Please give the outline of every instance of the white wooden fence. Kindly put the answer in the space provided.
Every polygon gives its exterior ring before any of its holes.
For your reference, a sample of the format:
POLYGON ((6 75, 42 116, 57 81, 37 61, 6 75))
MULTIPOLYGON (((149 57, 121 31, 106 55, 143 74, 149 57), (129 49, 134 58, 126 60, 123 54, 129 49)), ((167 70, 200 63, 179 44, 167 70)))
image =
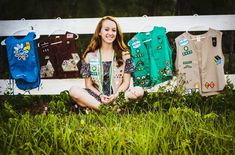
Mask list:
MULTIPOLYGON (((159 16, 127 17, 115 17, 120 25, 123 32, 126 33, 133 33, 149 31, 155 26, 162 26, 166 28, 168 32, 183 32, 188 30, 199 31, 206 31, 210 27, 218 30, 225 31, 235 31, 235 15, 195 15, 191 16, 159 16)), ((53 33, 57 30, 64 30, 72 32, 78 34, 90 34, 94 33, 97 24, 100 18, 82 18, 64 19, 58 18, 56 19, 45 19, 27 20, 23 19, 19 20, 0 20, 0 36, 11 36, 16 32, 18 33, 14 35, 26 35, 24 31, 20 31, 26 29, 35 31, 41 35, 49 35, 53 33)), ((73 79, 42 79, 41 87, 36 89, 30 90, 30 94, 59 94, 62 90, 67 90, 73 85, 78 85, 84 87, 84 79, 73 79)), ((13 88, 14 94, 22 93, 23 95, 26 91, 19 90, 14 84, 7 79, 2 79, 0 82, 0 95, 5 94, 3 93, 9 89, 7 88, 13 88)), ((235 74, 230 74, 229 77, 235 86, 235 74)))

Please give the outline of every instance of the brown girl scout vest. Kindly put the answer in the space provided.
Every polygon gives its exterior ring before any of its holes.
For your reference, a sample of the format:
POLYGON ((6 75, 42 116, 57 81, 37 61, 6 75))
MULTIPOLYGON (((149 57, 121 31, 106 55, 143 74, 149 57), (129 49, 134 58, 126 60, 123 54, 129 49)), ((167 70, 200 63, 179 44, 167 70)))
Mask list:
POLYGON ((76 36, 75 34, 68 32, 67 31, 65 35, 55 35, 43 37, 39 40, 38 45, 38 51, 41 64, 41 77, 44 78, 71 78, 78 77, 79 75, 79 69, 78 63, 80 60, 77 49, 76 40, 75 41, 76 36))
POLYGON ((178 82, 183 80, 186 88, 189 92, 192 90, 199 90, 200 94, 204 96, 207 96, 216 94, 220 91, 224 89, 225 85, 224 68, 224 57, 222 51, 222 44, 221 46, 222 38, 222 32, 210 28, 207 32, 201 35, 193 35, 187 32, 182 34, 175 39, 176 43, 177 54, 175 63, 176 69, 178 72, 178 82))

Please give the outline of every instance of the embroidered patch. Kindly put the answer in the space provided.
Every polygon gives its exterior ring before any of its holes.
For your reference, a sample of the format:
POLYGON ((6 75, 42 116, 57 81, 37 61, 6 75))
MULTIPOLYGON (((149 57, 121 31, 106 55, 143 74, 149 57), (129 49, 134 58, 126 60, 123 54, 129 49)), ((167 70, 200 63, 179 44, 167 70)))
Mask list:
POLYGON ((49 59, 47 63, 45 66, 42 66, 40 71, 40 75, 42 78, 45 77, 53 77, 54 71, 54 69, 49 59))
POLYGON ((137 71, 143 71, 145 69, 142 67, 140 68, 136 68, 137 71))
POLYGON ((139 40, 135 37, 133 37, 132 40, 134 41, 139 40))
POLYGON ((184 69, 188 68, 192 68, 192 61, 183 61, 184 68, 183 66, 184 69))
POLYGON ((78 71, 78 69, 77 65, 80 59, 79 55, 76 53, 72 53, 72 57, 74 58, 67 60, 65 60, 63 61, 61 66, 62 66, 63 71, 78 71))
POLYGON ((73 58, 73 60, 74 60, 76 64, 80 61, 80 57, 79 57, 78 53, 73 53, 71 54, 73 58))
POLYGON ((133 48, 137 48, 140 47, 141 44, 140 41, 136 40, 138 41, 133 42, 132 44, 133 48))
POLYGON ((214 60, 217 65, 221 64, 222 62, 222 61, 221 57, 217 55, 217 56, 214 57, 214 60))
POLYGON ((144 65, 144 62, 140 60, 139 60, 136 65, 137 68, 139 65, 144 65))
POLYGON ((217 44, 217 38, 216 37, 212 37, 212 44, 215 48, 217 44))
POLYGON ((73 34, 69 33, 65 36, 68 38, 73 38, 73 34))
POLYGON ((192 65, 186 65, 183 67, 184 69, 188 68, 192 68, 192 65))
POLYGON ((96 59, 90 59, 90 68, 91 76, 97 76, 98 74, 99 68, 98 70, 99 65, 99 61, 96 59))
POLYGON ((209 87, 214 88, 215 84, 212 80, 210 83, 208 82, 205 83, 205 86, 208 90, 209 87))
POLYGON ((139 58, 145 56, 142 54, 138 54, 134 56, 131 57, 135 58, 139 58))
POLYGON ((192 61, 183 61, 183 64, 192 64, 192 61))
POLYGON ((29 51, 30 49, 30 43, 28 42, 26 42, 26 44, 24 48, 25 51, 29 51))
POLYGON ((70 60, 64 60, 61 66, 62 66, 63 71, 78 71, 78 68, 74 60, 72 59, 68 59, 70 60))
POLYGON ((180 46, 186 46, 189 42, 187 38, 184 38, 180 40, 179 43, 180 46))
POLYGON ((92 66, 91 69, 92 71, 96 71, 97 69, 97 67, 96 66, 92 66))
POLYGON ((162 46, 160 44, 158 47, 157 45, 157 50, 163 49, 162 48, 162 46))
POLYGON ((188 49, 188 46, 184 46, 184 51, 188 51, 189 47, 188 49))
POLYGON ((184 46, 184 52, 182 52, 183 57, 184 56, 192 54, 192 50, 189 50, 188 46, 184 46))
POLYGON ((24 48, 23 44, 17 44, 14 48, 14 53, 16 58, 17 56, 18 60, 22 60, 20 59, 25 60, 26 60, 27 56, 28 58, 28 53, 30 49, 30 43, 28 42, 26 42, 26 46, 24 48))

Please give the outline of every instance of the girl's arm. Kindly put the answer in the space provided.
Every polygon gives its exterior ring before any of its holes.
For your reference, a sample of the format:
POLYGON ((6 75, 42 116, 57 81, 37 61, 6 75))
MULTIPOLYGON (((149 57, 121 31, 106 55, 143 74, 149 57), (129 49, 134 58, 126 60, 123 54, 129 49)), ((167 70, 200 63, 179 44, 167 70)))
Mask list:
POLYGON ((93 85, 93 83, 91 77, 87 77, 86 79, 85 77, 85 87, 93 91, 93 92, 99 96, 100 96, 101 92, 98 91, 93 85))

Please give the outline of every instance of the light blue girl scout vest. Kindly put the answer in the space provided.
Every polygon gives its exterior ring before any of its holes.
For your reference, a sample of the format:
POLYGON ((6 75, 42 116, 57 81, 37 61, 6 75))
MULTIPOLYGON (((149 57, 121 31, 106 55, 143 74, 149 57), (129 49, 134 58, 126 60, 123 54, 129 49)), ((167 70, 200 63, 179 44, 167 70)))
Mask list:
POLYGON ((9 64, 9 68, 10 72, 12 78, 16 80, 16 85, 19 89, 26 90, 32 89, 38 87, 40 84, 40 67, 37 53, 34 39, 35 33, 33 32, 29 32, 24 38, 18 39, 12 36, 10 36, 5 40, 7 51, 7 55, 9 64))
MULTIPOLYGON (((89 61, 90 67, 91 76, 94 86, 101 92, 103 92, 103 72, 101 64, 102 65, 103 65, 100 59, 100 53, 98 49, 97 51, 88 53, 86 57, 88 58, 88 63, 89 61)), ((115 57, 113 59, 110 70, 110 77, 111 77, 110 81, 113 92, 114 93, 116 93, 119 87, 122 83, 124 72, 126 59, 130 58, 130 55, 126 53, 123 52, 123 56, 124 62, 122 66, 118 67, 117 68, 117 63, 115 57)))
POLYGON ((155 85, 166 81, 172 78, 173 74, 172 73, 172 51, 167 38, 166 33, 166 29, 163 27, 154 27, 153 31, 147 32, 142 32, 135 35, 128 43, 131 49, 132 59, 135 65, 136 70, 133 74, 133 76, 134 86, 151 87, 155 85))

